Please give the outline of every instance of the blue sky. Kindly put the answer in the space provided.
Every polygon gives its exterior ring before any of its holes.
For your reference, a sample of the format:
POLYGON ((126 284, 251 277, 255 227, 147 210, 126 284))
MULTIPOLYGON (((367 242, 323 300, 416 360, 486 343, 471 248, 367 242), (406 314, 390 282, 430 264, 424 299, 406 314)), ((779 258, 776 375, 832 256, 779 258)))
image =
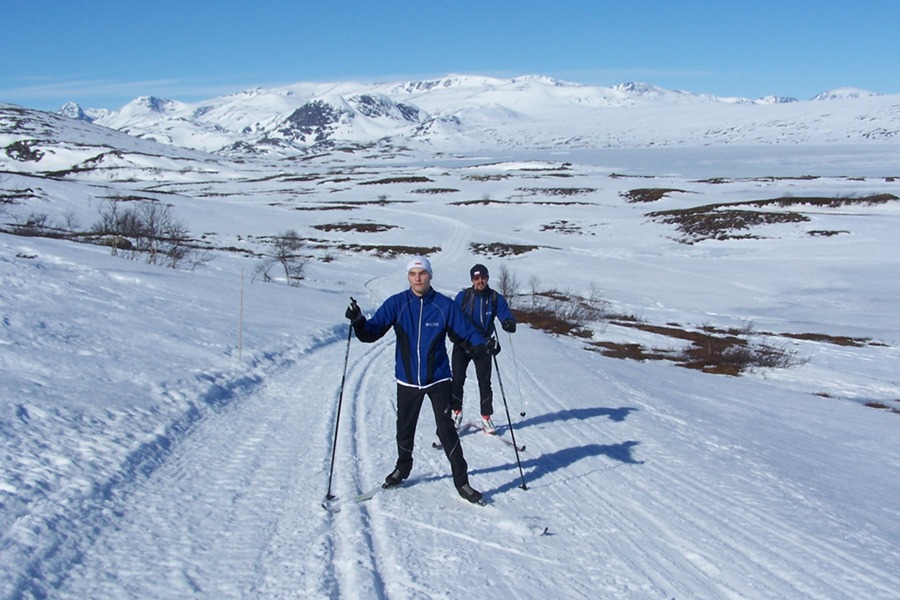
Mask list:
POLYGON ((537 74, 592 85, 614 85, 628 80, 699 93, 754 98, 770 95, 792 96, 802 100, 836 87, 855 87, 888 94, 900 94, 900 69, 897 64, 900 23, 900 3, 895 0, 750 0, 603 0, 513 1, 303 0, 160 0, 150 1, 114 0, 9 0, 0 7, 0 101, 53 111, 69 100, 90 108, 117 108, 139 96, 152 95, 190 103, 258 86, 271 87, 304 81, 324 82, 350 80, 378 82, 433 78, 452 73, 508 77, 537 74))

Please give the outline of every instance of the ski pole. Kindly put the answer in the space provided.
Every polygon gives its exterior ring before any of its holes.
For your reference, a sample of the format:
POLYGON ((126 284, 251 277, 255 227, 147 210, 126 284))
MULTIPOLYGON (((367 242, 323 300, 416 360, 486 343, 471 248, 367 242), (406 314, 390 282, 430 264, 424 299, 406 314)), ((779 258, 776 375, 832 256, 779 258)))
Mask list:
POLYGON ((508 337, 513 361, 520 402, 522 403, 522 409, 519 413, 521 417, 526 417, 526 412, 524 409, 524 398, 522 394, 517 361, 515 355, 514 347, 513 345, 511 333, 507 332, 508 337))
MULTIPOLYGON (((343 372, 340 389, 332 448, 330 469, 328 481, 328 488, 325 500, 330 501, 335 499, 331 489, 336 451, 337 440, 344 389, 345 385, 349 354, 353 326, 350 324, 348 328, 348 333, 343 372)), ((356 300, 351 297, 351 305, 356 306, 356 300)))
POLYGON ((511 436, 512 443, 515 453, 518 467, 522 481, 522 483, 519 487, 524 490, 528 490, 526 483, 519 455, 519 450, 515 438, 514 431, 506 399, 502 381, 496 356, 494 353, 493 359, 502 397, 511 436))

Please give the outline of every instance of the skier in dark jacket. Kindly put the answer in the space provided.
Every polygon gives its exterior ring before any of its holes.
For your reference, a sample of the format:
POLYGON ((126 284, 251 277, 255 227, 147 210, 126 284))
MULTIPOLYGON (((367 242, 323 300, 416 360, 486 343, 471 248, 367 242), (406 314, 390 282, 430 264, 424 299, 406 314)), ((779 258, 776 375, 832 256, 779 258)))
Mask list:
MULTIPOLYGON (((499 319, 503 329, 510 333, 516 331, 516 321, 505 298, 488 286, 489 276, 487 268, 481 264, 475 264, 470 271, 472 286, 459 292, 454 301, 461 308, 466 316, 486 339, 491 339, 495 332, 494 319, 499 319)), ((452 371, 453 375, 451 408, 455 425, 459 427, 462 423, 463 395, 467 369, 470 361, 474 361, 480 396, 480 405, 481 423, 485 432, 492 434, 496 432, 492 419, 493 412, 491 378, 492 374, 492 356, 487 354, 475 355, 465 343, 454 343, 452 354, 452 371)), ((495 349, 499 353, 499 343, 495 349)))
POLYGON ((344 315, 352 322, 357 339, 366 343, 376 342, 393 327, 396 337, 397 413, 396 434, 398 457, 394 470, 386 477, 383 488, 399 486, 410 474, 413 462, 413 449, 417 422, 425 395, 430 399, 437 428, 436 432, 451 466, 454 484, 459 494, 469 502, 479 503, 483 495, 469 485, 468 468, 460 441, 450 413, 452 375, 446 349, 445 336, 449 332, 476 356, 486 355, 494 350, 450 298, 431 288, 432 266, 426 257, 415 257, 406 264, 410 288, 387 299, 368 320, 355 303, 351 303, 344 315))

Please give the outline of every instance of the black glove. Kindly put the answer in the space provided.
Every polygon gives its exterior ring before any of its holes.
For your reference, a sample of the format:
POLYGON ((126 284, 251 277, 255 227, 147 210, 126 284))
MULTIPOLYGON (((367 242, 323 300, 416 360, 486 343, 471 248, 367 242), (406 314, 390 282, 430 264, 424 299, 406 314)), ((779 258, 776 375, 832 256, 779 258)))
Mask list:
POLYGON ((362 319, 362 313, 355 300, 351 297, 351 302, 347 309, 345 313, 345 317, 353 323, 355 323, 361 319, 362 319))
POLYGON ((504 331, 512 333, 516 331, 516 323, 513 319, 508 319, 501 322, 501 325, 504 331))
POLYGON ((494 356, 500 353, 501 349, 500 345, 495 338, 490 338, 485 346, 485 352, 489 355, 494 356))

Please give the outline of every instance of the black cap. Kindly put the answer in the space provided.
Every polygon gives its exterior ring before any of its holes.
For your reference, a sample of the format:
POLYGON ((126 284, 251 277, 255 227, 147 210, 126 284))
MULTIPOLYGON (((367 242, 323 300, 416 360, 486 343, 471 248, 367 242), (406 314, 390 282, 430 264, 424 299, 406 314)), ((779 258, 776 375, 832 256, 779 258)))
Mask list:
POLYGON ((486 277, 489 275, 488 270, 484 265, 480 264, 476 264, 471 268, 470 273, 470 278, 473 279, 478 275, 482 275, 486 277))

